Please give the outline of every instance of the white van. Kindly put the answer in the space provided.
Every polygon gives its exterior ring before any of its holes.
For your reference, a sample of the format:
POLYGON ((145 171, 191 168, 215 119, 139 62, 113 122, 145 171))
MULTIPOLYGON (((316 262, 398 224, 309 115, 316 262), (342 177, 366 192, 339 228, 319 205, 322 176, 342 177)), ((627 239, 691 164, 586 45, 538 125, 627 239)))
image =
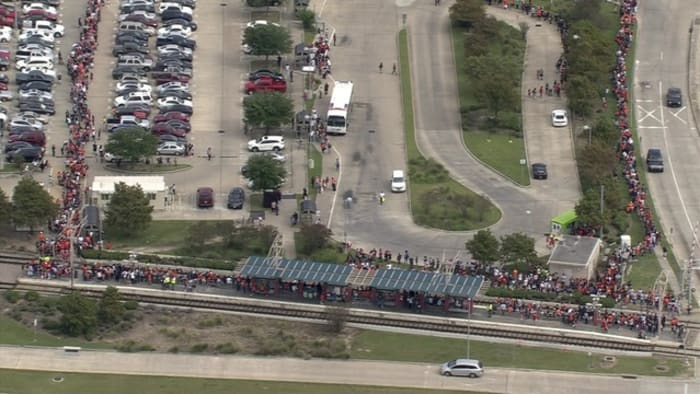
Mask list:
POLYGON ((149 35, 149 36, 155 34, 155 29, 140 22, 128 21, 123 21, 119 23, 118 30, 123 31, 136 31, 145 33, 149 35))
POLYGON ((403 170, 395 170, 392 172, 391 185, 391 192, 406 192, 406 181, 405 176, 403 170))

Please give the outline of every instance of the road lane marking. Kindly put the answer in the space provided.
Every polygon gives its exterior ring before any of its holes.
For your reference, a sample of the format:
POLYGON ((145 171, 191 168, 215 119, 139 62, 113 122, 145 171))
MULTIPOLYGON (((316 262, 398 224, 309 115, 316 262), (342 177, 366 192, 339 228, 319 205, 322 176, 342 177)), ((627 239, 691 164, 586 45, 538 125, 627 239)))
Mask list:
MULTIPOLYGON (((686 204, 681 193, 677 177, 674 170, 673 166, 672 157, 668 142, 667 134, 664 130, 663 135, 664 143, 667 154, 667 159, 668 165, 674 184, 677 194, 681 204, 682 209, 687 221, 690 229, 693 232, 694 242, 698 242, 697 235, 693 230, 693 223, 690 218, 686 204)), ((665 125, 664 121, 663 100, 662 82, 659 80, 659 106, 661 110, 661 124, 665 125)))
POLYGON ((644 100, 639 99, 635 100, 635 102, 640 103, 652 103, 655 101, 653 100, 644 100))
MULTIPOLYGON (((640 105, 637 106, 640 111, 644 113, 644 115, 638 120, 638 124, 642 122, 646 119, 650 117, 657 121, 658 122, 663 123, 660 119, 655 116, 654 115, 657 109, 649 110, 646 109, 640 105)), ((661 108, 662 110, 663 112, 663 108, 661 108)))
POLYGON ((641 129, 665 129, 668 127, 664 126, 639 126, 636 128, 641 129))
POLYGON ((681 109, 674 113, 674 112, 669 110, 670 113, 684 124, 687 125, 687 121, 683 119, 679 116, 680 113, 686 109, 686 107, 682 107, 681 109))

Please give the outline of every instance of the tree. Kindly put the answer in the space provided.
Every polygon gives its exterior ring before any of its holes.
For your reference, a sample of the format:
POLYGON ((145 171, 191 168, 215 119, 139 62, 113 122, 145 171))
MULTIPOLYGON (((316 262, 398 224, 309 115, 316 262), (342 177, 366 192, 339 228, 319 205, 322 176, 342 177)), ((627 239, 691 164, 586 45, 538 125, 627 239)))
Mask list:
POLYGON ((109 140, 105 148, 107 152, 120 157, 126 161, 135 163, 143 159, 155 155, 159 140, 158 138, 147 130, 139 127, 125 129, 119 130, 110 134, 109 140))
POLYGON ((537 258, 535 250, 535 240, 523 233, 514 233, 501 237, 501 248, 500 252, 502 261, 507 263, 514 262, 534 262, 537 258))
POLYGON ((489 73, 488 75, 483 76, 478 79, 474 80, 474 91, 476 98, 485 103, 488 109, 492 114, 494 118, 498 117, 500 110, 509 109, 515 110, 520 102, 519 95, 513 85, 513 80, 508 74, 497 74, 489 73))
POLYGON ((62 315, 59 321, 59 328, 61 332, 72 337, 83 336, 89 339, 95 332, 97 325, 97 309, 95 303, 91 300, 83 296, 77 292, 72 292, 59 300, 58 308, 62 315))
POLYGON ((452 22, 457 25, 469 28, 484 18, 485 18, 484 1, 482 0, 457 0, 456 3, 451 6, 449 11, 452 22))
POLYGON ((291 52, 293 42, 290 34, 288 30, 280 26, 269 24, 260 26, 252 27, 247 28, 244 32, 244 36, 243 43, 253 48, 254 55, 264 55, 267 61, 270 55, 279 55, 291 52))
POLYGON ((483 264, 490 264, 498 260, 499 256, 500 244, 498 240, 489 229, 481 230, 476 233, 472 239, 466 242, 466 248, 475 260, 483 264))
POLYGON ((617 156, 613 148, 609 145, 597 140, 593 140, 591 144, 584 146, 582 153, 578 156, 578 160, 581 182, 584 190, 596 185, 600 185, 605 179, 611 177, 618 162, 617 156))
POLYGON ((278 189, 284 183, 286 175, 286 170, 282 164, 271 156, 262 154, 257 154, 249 157, 247 164, 247 178, 252 181, 252 185, 251 189, 256 190, 263 190, 278 189))
POLYGON ((290 123, 294 115, 294 104, 292 98, 278 92, 261 92, 245 98, 243 102, 245 122, 249 125, 256 127, 265 127, 267 133, 271 128, 290 123))
POLYGON ((10 223, 12 216, 12 204, 9 199, 5 192, 0 188, 0 227, 1 227, 10 223))
POLYGON ((298 11, 297 15, 300 20, 305 31, 311 31, 316 23, 316 15, 314 11, 310 9, 306 8, 305 9, 298 11))
POLYGON ((15 225, 29 227, 32 231, 35 227, 44 225, 46 223, 58 213, 59 207, 51 195, 36 181, 32 178, 22 178, 14 189, 13 200, 12 218, 15 225))
POLYGON ((588 116, 592 113, 594 106, 599 100, 599 94, 594 83, 584 76, 578 75, 573 75, 569 77, 566 85, 567 95, 569 106, 574 113, 583 116, 588 116))
POLYGON ((115 190, 111 197, 106 210, 106 224, 115 231, 126 235, 141 232, 147 228, 152 219, 153 206, 150 205, 150 200, 144 193, 140 185, 129 186, 122 182, 115 184, 115 190))
POLYGON ((97 316, 99 323, 105 326, 110 326, 121 322, 124 317, 125 310, 122 302, 121 301, 121 297, 117 289, 112 286, 108 286, 102 296, 97 309, 97 316))
POLYGON ((321 224, 309 224, 307 225, 302 225, 299 234, 297 249, 304 255, 308 256, 326 247, 329 243, 332 232, 328 228, 321 224))

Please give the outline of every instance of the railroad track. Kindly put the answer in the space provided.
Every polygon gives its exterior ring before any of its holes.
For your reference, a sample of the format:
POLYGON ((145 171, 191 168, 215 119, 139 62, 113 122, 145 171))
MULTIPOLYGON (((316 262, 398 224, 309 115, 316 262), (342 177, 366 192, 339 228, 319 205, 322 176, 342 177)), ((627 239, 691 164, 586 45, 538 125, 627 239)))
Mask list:
MULTIPOLYGON (((700 349, 680 349, 678 343, 668 342, 656 342, 649 340, 617 336, 609 334, 543 327, 533 327, 514 324, 431 316, 348 308, 338 312, 338 308, 278 301, 193 293, 188 293, 118 286, 122 299, 143 303, 167 306, 187 307, 217 311, 239 312, 267 316, 280 316, 327 321, 336 313, 344 313, 343 319, 350 323, 378 326, 384 326, 449 333, 500 338, 527 341, 636 352, 648 352, 677 357, 700 357, 700 349)), ((20 291, 38 291, 44 293, 62 294, 71 291, 67 283, 45 281, 30 279, 21 279, 17 287, 20 291)), ((89 297, 99 298, 106 286, 101 285, 75 284, 73 289, 89 297)))

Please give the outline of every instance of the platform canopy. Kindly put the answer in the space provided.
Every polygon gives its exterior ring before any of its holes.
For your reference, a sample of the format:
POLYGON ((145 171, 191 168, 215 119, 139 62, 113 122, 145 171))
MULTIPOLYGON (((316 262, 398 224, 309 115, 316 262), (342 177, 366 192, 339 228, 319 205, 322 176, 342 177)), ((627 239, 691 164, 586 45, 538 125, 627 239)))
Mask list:
POLYGON ((352 267, 345 265, 314 262, 312 261, 281 259, 275 259, 267 257, 250 257, 241 270, 241 275, 245 277, 265 279, 277 279, 285 282, 298 281, 306 283, 324 283, 335 286, 346 286, 348 283, 348 277, 352 271, 352 267))
POLYGON ((482 278, 454 275, 446 275, 435 272, 418 271, 398 269, 379 269, 379 270, 369 286, 378 290, 399 290, 419 292, 428 294, 447 295, 459 298, 473 298, 479 290, 482 282, 482 278))

